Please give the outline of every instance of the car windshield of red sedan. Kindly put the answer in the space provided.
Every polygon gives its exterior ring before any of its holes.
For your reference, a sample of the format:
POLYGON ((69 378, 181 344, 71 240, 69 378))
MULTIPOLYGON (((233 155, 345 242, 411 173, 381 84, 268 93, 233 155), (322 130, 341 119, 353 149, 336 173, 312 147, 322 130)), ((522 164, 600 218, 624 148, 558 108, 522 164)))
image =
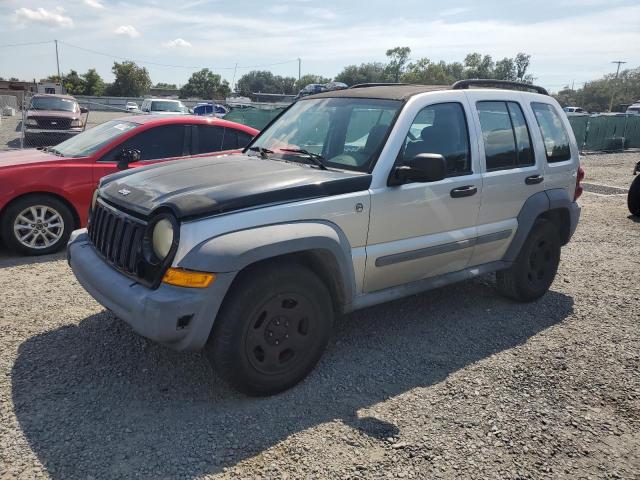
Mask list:
POLYGON ((30 109, 35 110, 47 110, 60 111, 75 112, 78 110, 77 103, 72 99, 56 97, 34 97, 31 102, 30 109))
POLYGON ((82 157, 91 155, 101 148, 127 132, 139 126, 138 123, 114 120, 109 121, 85 131, 57 145, 53 148, 48 150, 57 155, 68 157, 82 157))

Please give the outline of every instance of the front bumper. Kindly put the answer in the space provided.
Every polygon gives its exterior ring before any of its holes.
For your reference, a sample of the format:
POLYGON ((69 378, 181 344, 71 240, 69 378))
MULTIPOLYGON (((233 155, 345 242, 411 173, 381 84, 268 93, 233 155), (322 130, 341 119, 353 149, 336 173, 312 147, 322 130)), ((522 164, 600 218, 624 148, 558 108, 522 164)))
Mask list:
POLYGON ((120 273, 103 260, 89 242, 86 229, 74 231, 67 247, 68 262, 81 285, 101 304, 127 323, 139 334, 152 340, 177 350, 198 350, 204 347, 223 299, 236 273, 218 274, 215 281, 207 289, 185 288, 161 284, 159 288, 152 290, 134 281, 120 273))
POLYGON ((57 135, 61 136, 66 135, 76 135, 82 133, 83 129, 81 127, 68 129, 64 130, 31 128, 28 127, 24 129, 25 134, 33 135, 57 135))

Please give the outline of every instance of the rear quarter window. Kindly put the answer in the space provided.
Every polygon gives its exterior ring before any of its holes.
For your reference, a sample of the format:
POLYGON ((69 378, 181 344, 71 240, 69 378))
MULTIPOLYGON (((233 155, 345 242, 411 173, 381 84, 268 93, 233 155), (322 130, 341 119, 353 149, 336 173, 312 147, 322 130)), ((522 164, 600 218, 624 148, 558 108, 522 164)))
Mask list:
POLYGON ((569 137, 560 116, 554 107, 549 104, 537 102, 532 102, 531 106, 535 115, 545 146, 546 156, 549 163, 564 161, 570 159, 571 155, 569 137))

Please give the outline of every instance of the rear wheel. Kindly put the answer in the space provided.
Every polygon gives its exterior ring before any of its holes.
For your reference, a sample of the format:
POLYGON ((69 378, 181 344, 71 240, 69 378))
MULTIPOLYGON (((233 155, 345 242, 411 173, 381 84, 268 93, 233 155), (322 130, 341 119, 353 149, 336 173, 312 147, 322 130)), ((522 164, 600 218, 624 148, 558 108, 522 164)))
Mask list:
POLYGON ((555 278, 560 259, 561 244, 557 230, 552 222, 543 219, 536 221, 515 262, 509 269, 497 272, 496 277, 498 290, 504 295, 523 302, 533 301, 545 294, 549 289, 555 278))
POLYGON ((631 214, 636 216, 640 216, 640 174, 634 180, 631 185, 629 189, 627 201, 629 210, 631 214))
POLYGON ((213 331, 205 350, 207 356, 216 370, 224 380, 243 393, 256 396, 274 394, 287 389, 301 381, 313 368, 323 353, 330 336, 333 319, 333 307, 330 294, 324 283, 306 267, 295 264, 278 265, 272 263, 244 271, 234 284, 230 297, 226 299, 214 325, 213 331))
POLYGON ((64 248, 74 227, 73 215, 67 205, 58 199, 47 195, 37 194, 24 197, 9 205, 2 217, 0 224, 1 233, 6 246, 15 252, 28 255, 38 255, 54 253, 64 248))

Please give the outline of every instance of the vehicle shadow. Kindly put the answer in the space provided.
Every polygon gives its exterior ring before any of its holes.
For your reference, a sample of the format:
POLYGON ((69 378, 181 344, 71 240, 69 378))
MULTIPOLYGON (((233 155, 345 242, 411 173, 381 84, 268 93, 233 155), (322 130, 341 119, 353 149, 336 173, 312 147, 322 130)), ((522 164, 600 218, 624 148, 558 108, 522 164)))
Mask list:
POLYGON ((4 268, 35 264, 44 263, 54 261, 62 260, 66 258, 66 251, 56 253, 47 255, 34 256, 18 255, 8 250, 4 245, 0 244, 0 270, 4 268))
POLYGON ((633 215, 629 215, 626 217, 635 223, 640 223, 640 216, 633 215))
POLYGON ((573 298, 552 290, 536 303, 521 305, 500 298, 486 280, 463 283, 357 312, 343 319, 322 361, 303 383, 282 394, 268 398, 249 398, 230 390, 212 371, 201 354, 177 353, 151 343, 133 333, 128 326, 104 312, 87 318, 78 325, 71 325, 30 338, 21 345, 12 372, 12 395, 15 413, 27 440, 50 476, 57 479, 88 478, 194 478, 213 473, 266 450, 292 434, 335 419, 378 440, 400 434, 398 425, 370 416, 359 417, 357 411, 416 388, 429 388, 459 369, 504 350, 520 345, 536 334, 564 320, 573 310, 573 298))

